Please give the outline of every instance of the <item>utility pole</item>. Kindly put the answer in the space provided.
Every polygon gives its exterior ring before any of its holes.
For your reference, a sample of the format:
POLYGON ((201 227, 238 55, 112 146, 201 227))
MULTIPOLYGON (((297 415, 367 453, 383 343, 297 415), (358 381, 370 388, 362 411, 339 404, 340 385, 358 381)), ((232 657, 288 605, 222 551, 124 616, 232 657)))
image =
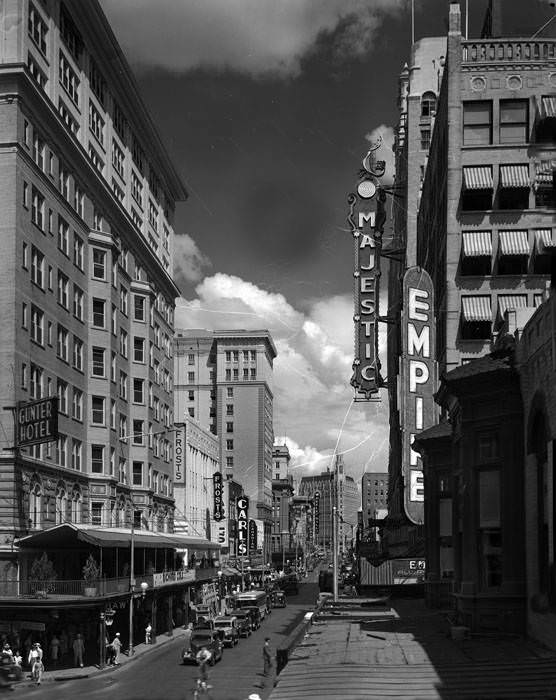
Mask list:
POLYGON ((128 657, 132 656, 134 652, 133 643, 133 613, 134 591, 135 583, 134 560, 134 502, 131 500, 131 526, 130 549, 130 591, 129 614, 129 634, 128 657))
POLYGON ((333 528, 333 601, 338 602, 338 477, 338 467, 337 458, 336 458, 334 467, 333 478, 333 520, 332 524, 333 528))

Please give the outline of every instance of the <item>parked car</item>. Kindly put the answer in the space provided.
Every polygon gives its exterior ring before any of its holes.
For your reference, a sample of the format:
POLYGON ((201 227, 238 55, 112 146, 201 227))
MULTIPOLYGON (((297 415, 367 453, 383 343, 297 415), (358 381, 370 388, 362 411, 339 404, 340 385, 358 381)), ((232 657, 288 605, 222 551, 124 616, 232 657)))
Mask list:
POLYGON ((274 607, 286 607, 286 597, 284 592, 282 591, 277 591, 274 593, 273 606, 274 607))
POLYGON ((192 631, 189 648, 184 648, 182 654, 182 660, 184 664, 188 662, 196 663, 196 657, 201 648, 205 647, 210 651, 212 656, 209 664, 213 665, 222 658, 223 652, 223 643, 220 637, 220 632, 206 628, 199 628, 192 631))
POLYGON ((239 641, 239 627, 237 618, 234 616, 220 616, 214 619, 214 627, 216 631, 221 633, 221 637, 224 645, 227 645, 231 647, 235 646, 239 641))
POLYGON ((252 618, 250 612, 246 610, 236 610, 232 613, 236 619, 238 626, 238 631, 240 636, 247 637, 251 635, 252 631, 252 618))
POLYGON ((261 625, 262 621, 260 610, 257 606, 249 606, 241 609, 246 610, 251 614, 252 624, 252 629, 254 630, 258 629, 261 625))

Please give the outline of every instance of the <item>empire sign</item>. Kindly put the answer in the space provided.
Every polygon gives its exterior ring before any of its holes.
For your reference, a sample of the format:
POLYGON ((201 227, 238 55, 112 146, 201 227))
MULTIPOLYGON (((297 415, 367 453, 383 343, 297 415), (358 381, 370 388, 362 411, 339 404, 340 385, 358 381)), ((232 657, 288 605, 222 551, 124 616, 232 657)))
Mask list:
POLYGON ((355 250, 354 290, 355 310, 353 319, 355 330, 355 354, 351 382, 357 393, 363 395, 364 400, 370 400, 379 390, 384 383, 380 373, 381 366, 378 354, 378 328, 380 269, 380 260, 385 213, 384 207, 385 193, 379 186, 377 178, 383 175, 385 165, 383 161, 374 162, 373 152, 382 145, 380 141, 369 150, 363 161, 364 170, 361 171, 355 194, 351 193, 348 197, 350 208, 348 219, 353 234, 355 250))
POLYGON ((411 267, 406 271, 403 281, 402 342, 402 354, 400 360, 400 403, 402 434, 402 471, 405 483, 404 496, 405 511, 409 519, 416 524, 422 523, 424 518, 424 493, 422 464, 420 455, 412 449, 411 445, 416 433, 430 427, 436 423, 436 404, 434 400, 434 393, 436 385, 435 337, 433 286, 432 280, 426 271, 419 267, 411 267))
POLYGON ((54 441, 58 438, 58 397, 49 397, 43 399, 18 405, 16 413, 16 443, 17 447, 22 447, 54 441))

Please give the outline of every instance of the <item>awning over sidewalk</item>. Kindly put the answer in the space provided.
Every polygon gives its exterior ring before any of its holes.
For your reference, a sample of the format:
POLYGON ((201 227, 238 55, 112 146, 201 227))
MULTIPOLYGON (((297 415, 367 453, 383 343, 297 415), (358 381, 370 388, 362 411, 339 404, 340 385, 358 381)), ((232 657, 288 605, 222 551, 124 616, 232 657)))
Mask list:
POLYGON ((528 164, 521 164, 517 165, 500 165, 500 187, 505 188, 529 188, 530 184, 529 172, 529 168, 528 164))
POLYGON ((490 257, 492 254, 492 246, 491 231, 477 231, 475 232, 463 232, 463 249, 462 247, 463 257, 490 257))
MULTIPOLYGON (((17 546, 21 547, 38 548, 52 547, 63 548, 73 548, 80 542, 91 544, 95 546, 113 548, 121 547, 125 548, 130 547, 131 539, 131 531, 123 528, 97 528, 90 526, 65 523, 24 537, 16 541, 17 546)), ((133 534, 134 543, 135 547, 173 549, 184 548, 198 550, 205 550, 220 549, 219 545, 200 538, 195 538, 143 530, 136 530, 133 534)))
POLYGON ((463 181, 464 189, 469 190, 476 190, 493 189, 493 181, 492 166, 467 166, 463 168, 463 181))
POLYGON ((502 255, 513 256, 517 255, 522 256, 528 256, 529 254, 528 232, 525 230, 514 231, 499 231, 499 254, 502 255))

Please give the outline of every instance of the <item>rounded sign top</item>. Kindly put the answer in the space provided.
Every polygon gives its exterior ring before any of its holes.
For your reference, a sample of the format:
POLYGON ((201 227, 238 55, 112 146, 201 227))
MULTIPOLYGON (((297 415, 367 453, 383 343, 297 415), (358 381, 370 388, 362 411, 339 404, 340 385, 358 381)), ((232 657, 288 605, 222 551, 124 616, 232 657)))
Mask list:
POLYGON ((375 195, 376 191, 376 187, 375 183, 370 180, 362 180, 357 186, 357 191, 360 197, 367 199, 371 198, 375 195))

